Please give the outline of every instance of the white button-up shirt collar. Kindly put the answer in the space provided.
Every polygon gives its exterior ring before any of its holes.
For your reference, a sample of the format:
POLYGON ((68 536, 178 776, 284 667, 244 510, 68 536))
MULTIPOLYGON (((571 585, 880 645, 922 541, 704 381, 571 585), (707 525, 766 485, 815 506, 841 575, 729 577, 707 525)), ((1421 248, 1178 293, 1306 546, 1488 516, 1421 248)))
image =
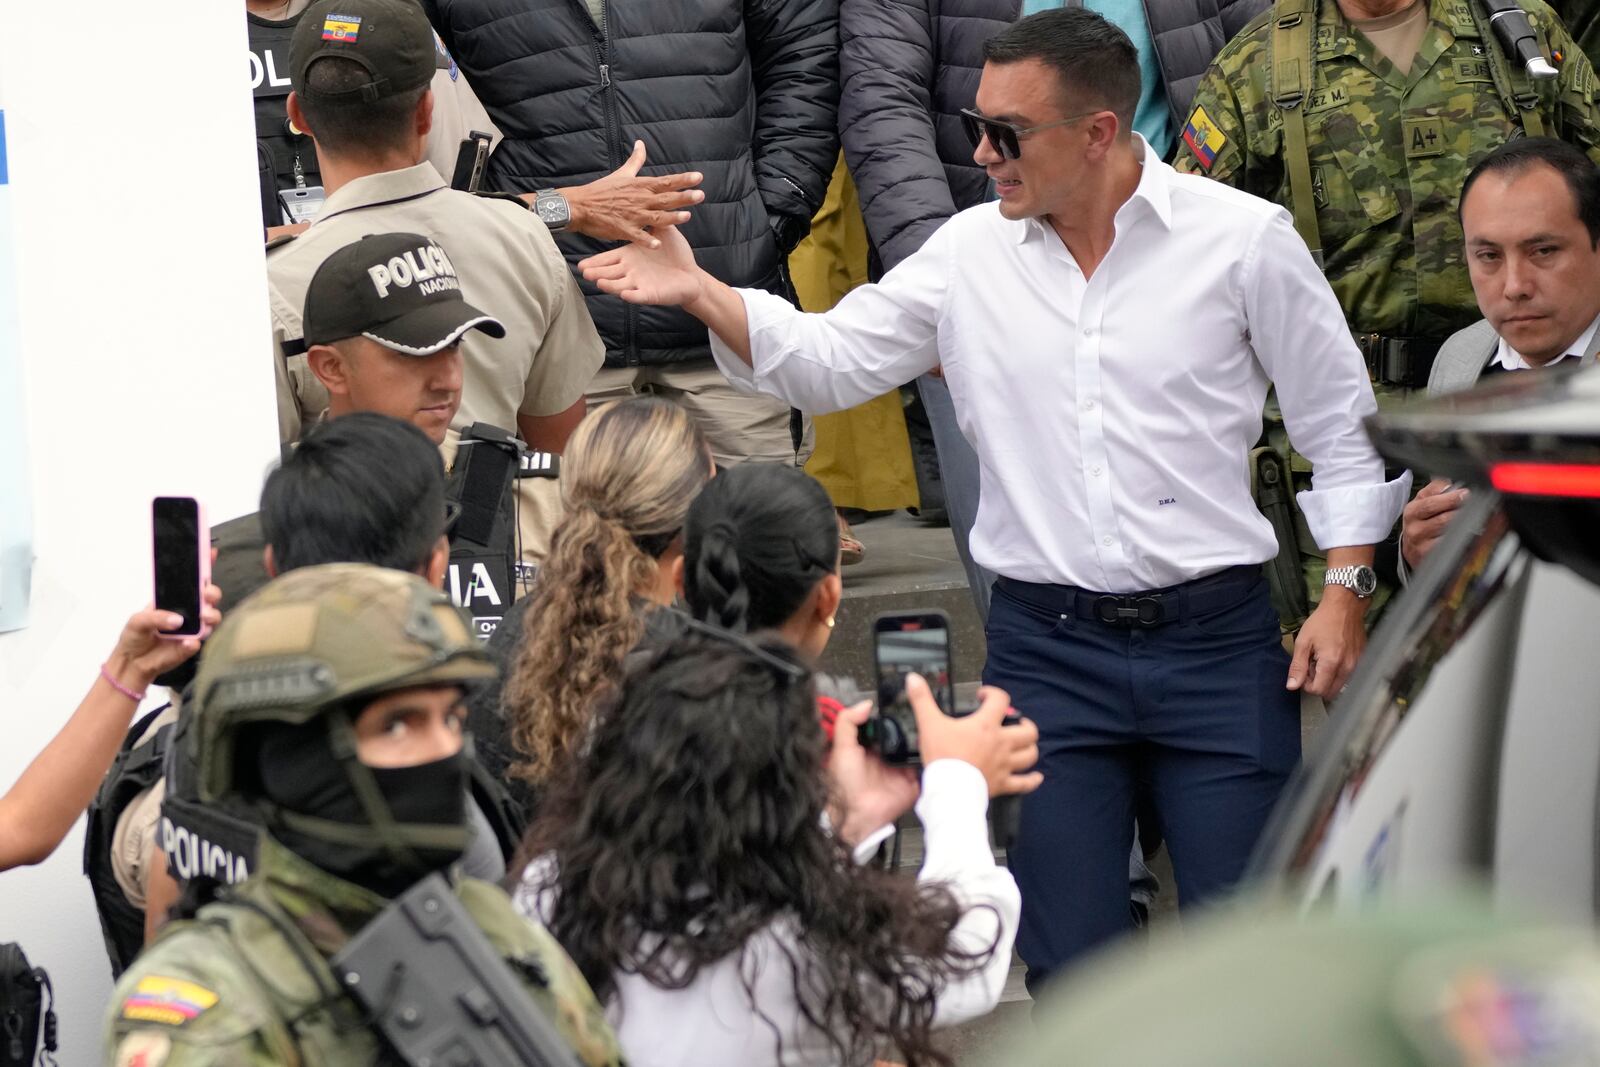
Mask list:
MULTIPOLYGON (((1580 362, 1589 350, 1597 329, 1600 328, 1600 316, 1567 347, 1567 351, 1545 366, 1558 364, 1570 358, 1577 358, 1580 362)), ((1506 370, 1538 369, 1531 364, 1502 337, 1499 339, 1493 363, 1506 370)))
POLYGON ((962 431, 976 447, 982 476, 979 515, 970 541, 975 559, 994 573, 1022 580, 1120 593, 1163 588, 1238 564, 1261 564, 1279 551, 1272 528, 1252 499, 1249 451, 1260 437, 1265 394, 1274 381, 1292 439, 1316 467, 1313 489, 1298 496, 1310 530, 1323 548, 1376 543, 1388 534, 1405 499, 1408 475, 1389 483, 1361 423, 1376 408, 1366 371, 1333 295, 1282 208, 1204 178, 1178 175, 1139 144, 1144 166, 1136 192, 1116 212, 1113 244, 1087 279, 1055 231, 1043 220, 1007 220, 993 202, 957 214, 878 284, 855 289, 826 315, 805 315, 772 294, 744 289, 754 370, 714 340, 713 353, 731 380, 818 414, 859 404, 942 364, 962 431))

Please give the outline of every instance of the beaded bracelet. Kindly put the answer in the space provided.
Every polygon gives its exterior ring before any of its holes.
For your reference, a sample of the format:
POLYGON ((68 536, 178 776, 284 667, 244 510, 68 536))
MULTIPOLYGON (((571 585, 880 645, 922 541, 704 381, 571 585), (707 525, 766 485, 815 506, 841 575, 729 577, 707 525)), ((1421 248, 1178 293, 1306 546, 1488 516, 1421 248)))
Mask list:
POLYGON ((121 694, 136 702, 141 702, 145 696, 145 692, 136 692, 123 685, 110 673, 107 665, 103 664, 100 670, 101 677, 113 688, 121 694))

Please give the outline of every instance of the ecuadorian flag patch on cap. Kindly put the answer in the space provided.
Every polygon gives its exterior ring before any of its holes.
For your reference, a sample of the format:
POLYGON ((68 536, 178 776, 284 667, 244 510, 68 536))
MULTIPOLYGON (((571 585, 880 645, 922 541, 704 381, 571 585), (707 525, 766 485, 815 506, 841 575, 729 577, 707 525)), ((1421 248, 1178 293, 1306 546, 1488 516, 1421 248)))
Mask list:
POLYGON ((321 40, 342 44, 355 44, 358 38, 361 21, 360 16, 331 13, 325 17, 321 40))
POLYGON ((1227 143, 1227 138, 1216 126, 1202 106, 1197 106, 1192 113, 1182 135, 1184 140, 1204 168, 1209 169, 1213 164, 1217 155, 1227 143))
POLYGON ((220 998, 215 992, 189 981, 156 975, 140 978, 134 990, 123 1002, 120 1013, 123 1019, 179 1026, 192 1020, 217 1004, 220 998))

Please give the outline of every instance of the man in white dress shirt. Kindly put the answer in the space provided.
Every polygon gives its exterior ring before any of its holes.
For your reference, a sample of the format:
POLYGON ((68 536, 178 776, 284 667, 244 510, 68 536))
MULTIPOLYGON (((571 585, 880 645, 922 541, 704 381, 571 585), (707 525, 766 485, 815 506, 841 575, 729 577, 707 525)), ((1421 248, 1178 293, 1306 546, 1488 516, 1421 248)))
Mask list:
POLYGON ((1026 800, 1010 861, 1024 899, 1019 943, 1033 989, 1075 956, 1128 928, 1126 862, 1136 789, 1148 789, 1173 858, 1181 904, 1212 898, 1235 883, 1299 751, 1299 691, 1336 695, 1361 652, 1373 546, 1395 523, 1410 479, 1389 481, 1360 424, 1376 403, 1335 298, 1282 208, 1216 183, 1175 174, 1129 128, 1140 90, 1136 52, 1124 33, 1094 12, 1070 7, 1027 16, 989 41, 970 132, 1000 199, 957 214, 877 285, 858 288, 827 315, 804 315, 766 293, 726 288, 698 269, 683 239, 665 230, 661 248, 609 251, 583 263, 585 276, 632 302, 680 304, 711 327, 717 361, 732 380, 815 412, 847 408, 942 364, 962 429, 979 454, 982 490, 971 550, 996 575, 984 681, 1004 688, 1039 727, 1043 786, 1026 800), (1247 462, 1269 383, 1275 383, 1295 445, 1316 464, 1315 486, 1299 502, 1330 563, 1330 588, 1289 655, 1283 648, 1260 565, 1278 551, 1271 527, 1250 499, 1247 462))
MULTIPOLYGON (((1600 347, 1600 171, 1580 149, 1552 138, 1516 138, 1481 160, 1464 181, 1459 210, 1465 238, 1469 274, 1483 319, 1451 336, 1441 348, 1431 371, 1427 392, 1435 396, 1473 387, 1480 379, 1505 372, 1583 364, 1594 367, 1600 347)), ((1445 479, 1434 479, 1404 508, 1401 543, 1402 578, 1422 563, 1463 503, 1468 492, 1445 479)))

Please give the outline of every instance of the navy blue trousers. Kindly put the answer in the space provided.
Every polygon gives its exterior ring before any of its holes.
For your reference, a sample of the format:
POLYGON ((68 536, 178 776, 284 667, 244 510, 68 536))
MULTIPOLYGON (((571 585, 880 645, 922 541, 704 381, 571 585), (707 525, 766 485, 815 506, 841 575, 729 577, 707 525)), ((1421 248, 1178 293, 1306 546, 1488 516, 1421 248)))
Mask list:
POLYGON ((1041 788, 1023 799, 1018 834, 1008 858, 1023 900, 1017 949, 1028 967, 1028 987, 1033 991, 1080 955, 1130 929, 1127 864, 1137 792, 1146 796, 1170 851, 1181 907, 1188 908, 1227 891, 1238 879, 1281 788, 1300 755, 1299 696, 1284 689, 1290 658, 1283 648, 1266 581, 1257 570, 1235 570, 1220 607, 1152 628, 1120 628, 1077 616, 1061 601, 1059 588, 1000 580, 994 587, 986 630, 989 651, 983 681, 1008 691, 1016 709, 1039 725, 1041 788))

